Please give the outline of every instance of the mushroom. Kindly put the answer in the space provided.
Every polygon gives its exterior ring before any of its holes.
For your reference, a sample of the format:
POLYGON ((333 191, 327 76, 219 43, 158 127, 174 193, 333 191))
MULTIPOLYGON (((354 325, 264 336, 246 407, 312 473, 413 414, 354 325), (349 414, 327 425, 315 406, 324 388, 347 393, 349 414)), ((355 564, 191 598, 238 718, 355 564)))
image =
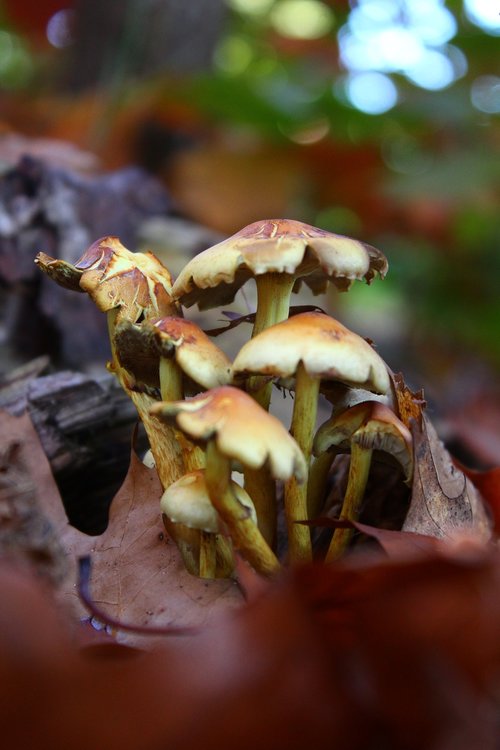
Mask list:
POLYGON ((132 391, 133 380, 118 361, 114 336, 116 324, 125 319, 134 323, 144 317, 159 317, 176 313, 178 309, 171 296, 171 278, 167 269, 150 253, 134 253, 125 248, 117 237, 105 237, 93 243, 74 265, 51 258, 43 253, 39 253, 35 261, 44 272, 64 287, 87 292, 99 309, 107 314, 112 356, 110 368, 117 376, 122 386, 134 403, 144 424, 154 456, 160 480, 165 488, 185 472, 180 447, 173 438, 173 432, 149 417, 149 410, 152 400, 147 394, 132 391))
MULTIPOLYGON (((167 401, 183 399, 185 392, 182 376, 187 376, 197 392, 226 384, 231 380, 231 362, 222 350, 214 344, 197 324, 183 318, 169 316, 154 320, 147 320, 138 326, 127 321, 117 324, 115 336, 116 352, 121 365, 134 376, 137 388, 160 387, 161 399, 167 401)), ((194 450, 184 437, 180 435, 185 463, 188 472, 204 465, 203 453, 198 449, 194 450)))
MULTIPOLYGON (((167 269, 150 253, 134 253, 125 248, 116 237, 105 237, 93 243, 74 265, 40 253, 35 261, 40 268, 58 283, 66 288, 87 292, 99 309, 107 314, 109 335, 112 353, 112 360, 109 368, 117 377, 120 383, 135 405, 146 430, 161 483, 164 489, 185 473, 185 468, 181 447, 172 428, 151 418, 148 410, 155 401, 147 394, 133 390, 134 379, 120 363, 117 356, 115 338, 116 326, 123 321, 134 323, 143 318, 167 316, 178 313, 178 307, 171 297, 171 278, 167 269)), ((172 381, 170 387, 175 396, 183 397, 181 392, 173 390, 178 384, 172 381)), ((181 551, 187 562, 189 552, 180 540, 181 551)), ((173 530, 169 528, 169 532, 175 537, 173 530)))
MULTIPOLYGON (((334 448, 336 452, 346 452, 350 450, 351 455, 347 488, 340 515, 342 519, 354 520, 358 517, 371 465, 373 451, 389 454, 401 467, 407 484, 411 483, 413 471, 413 443, 411 433, 391 409, 377 401, 368 401, 358 404, 331 418, 320 427, 315 437, 313 449, 315 454, 322 454, 334 448)), ((343 553, 353 533, 352 529, 339 529, 335 531, 326 557, 327 561, 335 560, 343 553)))
MULTIPOLYGON (((203 470, 196 470, 185 475, 167 488, 162 497, 160 505, 162 512, 175 524, 181 524, 186 527, 198 530, 200 535, 199 566, 199 576, 205 578, 213 578, 217 575, 228 575, 233 569, 231 550, 224 537, 220 535, 220 519, 209 498, 203 470)), ((230 486, 239 503, 248 509, 253 522, 256 523, 256 513, 251 499, 244 489, 232 480, 230 486)))
POLYGON ((279 562, 252 519, 248 509, 244 508, 231 489, 230 480, 232 465, 235 461, 255 469, 268 465, 274 479, 285 480, 294 475, 299 482, 304 481, 307 471, 304 458, 297 444, 278 420, 266 412, 246 393, 230 386, 222 386, 185 401, 156 404, 150 412, 161 419, 173 422, 191 439, 206 446, 206 482, 210 499, 227 528, 234 543, 253 567, 264 575, 270 575, 279 569, 279 562))
MULTIPOLYGON (((391 391, 385 394, 375 394, 362 388, 353 388, 336 381, 327 381, 320 386, 320 391, 332 405, 332 417, 342 412, 358 403, 370 400, 376 400, 384 404, 394 411, 398 409, 396 397, 391 386, 391 391)), ((333 452, 326 451, 319 454, 310 467, 308 479, 308 510, 309 518, 314 518, 320 513, 323 505, 326 486, 330 469, 335 456, 333 452)))
POLYGON ((251 277, 256 277, 258 302, 253 335, 288 317, 290 295, 293 289, 298 289, 298 280, 303 279, 316 294, 325 291, 328 281, 332 281, 340 290, 347 290, 354 279, 365 279, 369 284, 377 275, 384 277, 388 267, 386 258, 380 251, 364 243, 341 235, 337 235, 295 220, 278 219, 258 221, 247 226, 229 238, 195 256, 181 271, 172 289, 172 295, 187 307, 197 303, 201 310, 231 302, 239 288, 251 277))
POLYGON ((171 381, 179 379, 177 373, 181 372, 204 390, 226 384, 231 380, 231 362, 224 352, 212 341, 196 323, 179 317, 168 316, 157 319, 146 320, 139 325, 124 321, 116 326, 115 341, 120 364, 143 385, 154 387, 160 386, 162 400, 177 400, 183 395, 172 395, 171 381))
MULTIPOLYGON (((310 460, 316 417, 320 380, 338 380, 349 386, 360 387, 379 393, 386 393, 390 388, 390 380, 385 363, 365 340, 325 314, 308 312, 299 314, 262 332, 243 346, 233 363, 233 372, 235 379, 251 374, 263 374, 276 378, 286 378, 295 377, 295 398, 291 429, 291 433, 300 447, 308 465, 310 460)), ((310 531, 307 527, 295 522, 307 519, 307 484, 299 485, 293 477, 285 486, 285 507, 289 535, 290 555, 292 559, 310 559, 312 554, 310 531)))

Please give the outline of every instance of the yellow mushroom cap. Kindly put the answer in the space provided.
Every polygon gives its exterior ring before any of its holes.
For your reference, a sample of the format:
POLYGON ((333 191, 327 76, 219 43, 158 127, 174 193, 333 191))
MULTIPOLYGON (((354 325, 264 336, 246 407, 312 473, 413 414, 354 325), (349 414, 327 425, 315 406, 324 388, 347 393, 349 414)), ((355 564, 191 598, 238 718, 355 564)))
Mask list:
POLYGON ((177 363, 186 375, 206 389, 214 388, 228 383, 231 378, 231 362, 224 352, 214 343, 196 323, 179 317, 165 317, 152 323, 157 346, 161 355, 169 356, 169 352, 174 356, 177 363))
POLYGON ((390 380, 386 364, 370 345, 360 336, 352 332, 336 320, 322 313, 309 312, 296 315, 261 332, 243 346, 233 363, 233 373, 236 378, 251 374, 259 374, 288 379, 295 374, 301 361, 310 376, 330 380, 338 380, 350 386, 360 387, 379 393, 387 393, 390 388, 390 380))
POLYGON ((115 329, 114 339, 118 358, 121 364, 138 382, 148 386, 159 387, 159 358, 174 358, 177 364, 184 374, 202 388, 207 389, 228 383, 231 378, 231 362, 222 350, 193 322, 179 317, 168 316, 158 319, 147 320, 138 325, 125 320, 118 323, 115 329))
MULTIPOLYGON (((205 480, 205 470, 196 470, 185 475, 168 487, 163 494, 160 505, 162 511, 173 523, 181 523, 189 527, 205 531, 209 533, 218 533, 220 528, 219 517, 209 498, 205 480)), ((256 524, 257 518, 254 505, 248 493, 235 482, 231 480, 231 488, 237 499, 243 506, 249 510, 249 515, 256 524)))
POLYGON ((380 251, 355 239, 331 233, 296 220, 278 219, 254 222, 225 240, 195 256, 182 270, 173 287, 172 295, 187 307, 197 303, 201 309, 231 302, 239 288, 251 277, 269 273, 285 273, 301 278, 317 293, 324 291, 329 280, 343 290, 347 289, 353 280, 365 279, 369 284, 376 275, 384 277, 388 267, 386 258, 380 251))
POLYGON ((87 292, 101 311, 106 312, 116 308, 121 308, 121 316, 134 321, 140 319, 143 315, 148 318, 172 314, 178 310, 171 296, 172 280, 169 272, 152 253, 134 253, 125 248, 117 237, 105 237, 93 243, 74 265, 65 261, 54 259, 40 252, 35 261, 42 270, 60 285, 68 289, 87 292))
POLYGON ((122 308, 123 316, 134 322, 142 317, 151 318, 174 313, 176 309, 171 296, 172 280, 169 272, 152 253, 134 253, 125 248, 116 237, 106 237, 94 243, 75 266, 83 269, 80 286, 90 296, 101 311, 106 312, 115 308, 122 308))
POLYGON ((218 450, 225 456, 253 469, 259 469, 267 463, 273 478, 283 480, 295 476, 299 482, 305 480, 307 473, 306 461, 298 445, 278 419, 269 414, 246 393, 230 386, 223 386, 198 395, 190 400, 173 402, 163 402, 152 407, 151 414, 167 421, 173 422, 189 437, 195 441, 205 443, 214 438, 218 450))
POLYGON ((402 467, 407 483, 411 480, 413 469, 413 441, 410 431, 391 409, 377 401, 367 401, 355 405, 328 420, 319 428, 314 440, 313 453, 318 455, 327 451, 333 446, 342 451, 349 451, 351 442, 355 442, 363 447, 385 452, 392 455, 402 467))

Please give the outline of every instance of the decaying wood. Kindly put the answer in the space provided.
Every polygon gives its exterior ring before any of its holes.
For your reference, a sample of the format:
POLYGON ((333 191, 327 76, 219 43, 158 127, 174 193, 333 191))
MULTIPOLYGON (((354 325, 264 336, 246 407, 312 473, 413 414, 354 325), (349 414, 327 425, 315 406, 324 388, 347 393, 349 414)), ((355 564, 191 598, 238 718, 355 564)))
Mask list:
POLYGON ((96 533, 102 530, 108 505, 123 479, 128 467, 132 429, 137 421, 137 414, 133 405, 109 374, 96 378, 76 372, 65 371, 40 377, 39 371, 45 362, 42 358, 4 377, 0 385, 0 408, 15 416, 27 411, 33 422, 56 479, 71 519, 85 530, 96 533))

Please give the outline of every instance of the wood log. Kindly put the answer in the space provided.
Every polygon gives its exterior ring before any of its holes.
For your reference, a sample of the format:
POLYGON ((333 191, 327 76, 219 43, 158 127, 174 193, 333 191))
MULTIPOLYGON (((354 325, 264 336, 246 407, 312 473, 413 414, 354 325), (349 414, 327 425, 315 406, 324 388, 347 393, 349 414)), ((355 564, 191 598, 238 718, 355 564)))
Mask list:
MULTIPOLYGON (((129 463, 132 433, 137 420, 137 414, 133 405, 117 384, 112 376, 106 373, 97 377, 69 371, 45 375, 40 374, 47 365, 47 358, 42 357, 12 372, 0 381, 0 408, 15 416, 28 411, 50 463, 71 523, 87 533, 102 533, 107 523, 107 510, 114 495, 124 479, 129 463)), ((139 432, 137 448, 140 452, 148 447, 144 434, 139 432)))

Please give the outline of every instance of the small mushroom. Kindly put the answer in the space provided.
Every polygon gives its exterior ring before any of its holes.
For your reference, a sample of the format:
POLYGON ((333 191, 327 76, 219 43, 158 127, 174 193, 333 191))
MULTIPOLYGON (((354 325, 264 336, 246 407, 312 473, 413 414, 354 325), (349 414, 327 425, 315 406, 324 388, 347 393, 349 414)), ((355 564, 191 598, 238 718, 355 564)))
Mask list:
POLYGON ((231 302, 239 288, 251 277, 256 277, 258 302, 253 335, 288 317, 290 294, 301 278, 317 293, 324 291, 329 280, 342 290, 347 290, 354 279, 365 279, 369 284, 377 275, 384 277, 388 267, 386 258, 380 251, 360 241, 325 231, 296 220, 278 219, 258 221, 247 226, 229 238, 204 251, 188 262, 177 278, 172 291, 174 297, 188 307, 197 303, 201 310, 231 302))
MULTIPOLYGON (((217 576, 229 574, 233 570, 232 559, 232 552, 224 537, 220 535, 220 519, 209 497, 203 470, 196 470, 185 475, 167 488, 162 497, 160 505, 162 512, 173 523, 182 525, 199 531, 200 535, 199 564, 199 576, 205 578, 213 578, 217 576)), ((255 524, 257 519, 255 509, 251 499, 244 489, 235 482, 231 481, 231 489, 238 501, 249 510, 250 516, 255 524)))
MULTIPOLYGON (((407 428, 391 409, 377 401, 367 401, 358 404, 331 418, 319 428, 314 441, 314 454, 323 454, 333 448, 338 452, 346 452, 350 450, 351 456, 348 483, 341 512, 341 519, 354 520, 358 517, 370 469, 373 452, 388 454, 399 464, 404 474, 406 483, 411 484, 413 469, 413 443, 411 434, 407 428)), ((336 529, 326 559, 330 561, 337 559, 344 551, 352 535, 352 529, 336 529)))
POLYGON ((231 488, 230 479, 233 461, 257 470, 267 464, 274 479, 286 480, 295 475, 298 481, 304 481, 307 471, 303 455, 293 439, 277 419, 266 412, 246 393, 230 386, 221 386, 186 401, 156 404, 150 412, 161 419, 173 422, 191 439, 206 446, 206 483, 210 498, 219 515, 226 525, 234 543, 253 567, 265 575, 270 575, 279 569, 279 562, 251 517, 248 510, 239 502, 231 488))
MULTIPOLYGON (((227 384, 231 377, 231 362, 225 354, 203 331, 196 323, 182 318, 169 316, 154 320, 147 320, 139 325, 124 321, 117 324, 115 336, 116 352, 121 365, 133 376, 136 382, 135 387, 160 387, 161 399, 165 401, 181 400, 185 395, 185 377, 193 385, 196 392, 227 384)), ((188 471, 203 467, 204 457, 201 450, 192 446, 183 435, 180 435, 185 466, 188 471)))
POLYGON ((168 316, 158 319, 147 320, 139 325, 124 321, 116 326, 115 340, 117 352, 120 363, 140 384, 155 388, 160 385, 162 400, 175 400, 181 398, 183 394, 173 396, 170 382, 179 378, 172 372, 174 368, 189 378, 199 388, 205 390, 227 384, 231 377, 231 362, 224 352, 212 341, 196 323, 179 317, 168 316))
MULTIPOLYGON (((297 315, 262 332, 244 345, 234 360, 233 371, 235 379, 252 374, 262 374, 277 378, 295 377, 295 398, 291 429, 291 433, 300 447, 308 464, 310 460, 317 410, 318 394, 321 380, 337 380, 349 386, 360 387, 379 393, 386 393, 391 388, 386 364, 365 340, 325 314, 308 312, 297 315)), ((292 478, 285 488, 285 508, 288 526, 291 559, 310 559, 312 555, 310 531, 307 527, 295 522, 307 519, 307 484, 300 485, 292 478)))

